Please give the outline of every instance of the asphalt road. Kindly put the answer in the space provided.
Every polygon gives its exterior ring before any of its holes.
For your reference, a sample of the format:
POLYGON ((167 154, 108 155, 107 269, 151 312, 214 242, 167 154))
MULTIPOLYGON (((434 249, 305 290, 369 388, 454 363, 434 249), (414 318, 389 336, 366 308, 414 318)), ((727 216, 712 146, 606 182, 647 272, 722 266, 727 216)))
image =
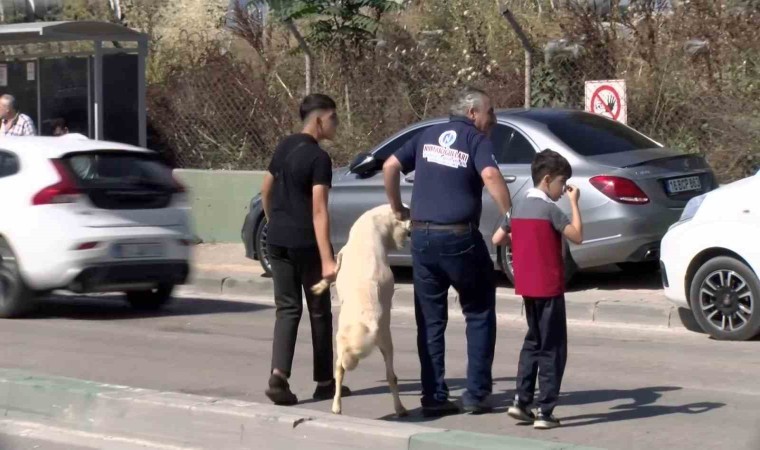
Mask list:
MULTIPOLYGON (((417 360, 413 316, 401 312, 392 318, 397 368, 404 405, 413 412, 408 421, 428 425, 581 444, 610 449, 681 449, 704 448, 760 449, 760 342, 720 342, 686 331, 574 327, 570 329, 570 354, 560 407, 556 411, 565 427, 544 433, 514 423, 503 413, 513 394, 517 357, 525 327, 517 321, 500 322, 494 370, 496 413, 480 416, 459 415, 430 421, 419 415, 419 365, 417 360)), ((29 319, 0 321, 0 366, 131 386, 265 402, 263 393, 268 375, 274 312, 269 298, 254 299, 216 298, 186 290, 181 298, 159 315, 134 314, 118 297, 57 297, 46 303, 29 319)), ((385 383, 382 359, 376 352, 345 377, 355 396, 344 399, 344 414, 391 420, 392 402, 385 383)), ((308 320, 302 321, 292 384, 304 407, 329 412, 330 402, 312 402, 311 361, 308 320)), ((447 376, 453 396, 461 395, 466 368, 464 322, 458 317, 452 317, 447 334, 447 376)), ((61 448, 29 445, 17 448, 61 448)))

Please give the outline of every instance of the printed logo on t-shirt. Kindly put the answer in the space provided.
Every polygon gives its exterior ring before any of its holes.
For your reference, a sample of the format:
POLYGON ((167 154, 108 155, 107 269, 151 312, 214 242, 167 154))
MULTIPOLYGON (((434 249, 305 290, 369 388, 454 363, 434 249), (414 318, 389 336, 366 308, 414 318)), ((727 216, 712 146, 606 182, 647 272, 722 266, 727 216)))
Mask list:
POLYGON ((456 140, 457 135, 456 131, 452 130, 448 130, 441 134, 439 138, 439 144, 443 147, 450 148, 456 140))
POLYGON ((469 160, 469 154, 457 150, 452 148, 447 148, 430 144, 423 145, 423 158, 429 162, 453 168, 466 168, 469 160))
POLYGON ((426 144, 423 147, 423 158, 429 162, 453 168, 458 168, 467 167, 470 154, 450 147, 456 140, 457 134, 454 130, 450 130, 441 134, 438 141, 440 145, 426 144))

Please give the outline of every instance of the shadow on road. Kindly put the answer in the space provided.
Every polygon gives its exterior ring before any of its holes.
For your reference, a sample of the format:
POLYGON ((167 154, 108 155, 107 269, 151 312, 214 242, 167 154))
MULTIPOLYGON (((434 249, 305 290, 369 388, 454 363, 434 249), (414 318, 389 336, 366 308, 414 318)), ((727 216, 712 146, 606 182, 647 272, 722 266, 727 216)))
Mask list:
MULTIPOLYGON (((659 272, 643 274, 634 272, 625 272, 613 267, 605 267, 577 273, 568 287, 569 292, 583 291, 591 289, 612 290, 650 290, 663 288, 659 272)), ((413 284, 413 273, 411 267, 393 267, 396 284, 413 284)), ((511 288, 512 286, 502 271, 496 271, 497 288, 511 288)))
MULTIPOLYGON (((559 406, 577 406, 611 402, 624 401, 624 403, 612 407, 606 412, 579 415, 560 418, 563 422, 563 428, 585 426, 609 422, 640 419, 675 414, 701 414, 725 406, 725 403, 707 402, 702 402, 673 406, 663 406, 654 404, 660 399, 664 393, 681 390, 681 387, 671 386, 659 386, 625 390, 610 389, 606 390, 578 391, 562 394, 559 406)), ((493 413, 503 413, 511 403, 514 395, 513 389, 492 394, 491 403, 494 407, 493 413)), ((409 411, 409 416, 404 418, 397 418, 392 413, 379 419, 416 423, 429 422, 439 420, 439 418, 427 418, 422 416, 422 409, 418 407, 409 411)), ((400 386, 402 392, 414 391, 416 396, 419 391, 419 382, 400 386)), ((465 379, 456 379, 450 385, 451 389, 464 388, 465 379)), ((387 392, 387 389, 375 388, 361 392, 366 394, 387 392)), ((494 381, 514 381, 514 378, 501 378, 494 381)))
POLYGON ((632 402, 617 406, 616 408, 632 408, 652 404, 662 397, 662 393, 681 390, 681 387, 671 386, 662 386, 658 387, 650 387, 626 390, 612 389, 563 393, 560 396, 559 404, 565 406, 584 405, 630 399, 632 402))
POLYGON ((139 311, 132 308, 126 301, 123 296, 115 295, 98 295, 96 296, 53 296, 49 298, 41 299, 32 312, 23 318, 33 320, 38 319, 61 318, 77 320, 91 320, 95 321, 139 319, 157 317, 186 316, 216 314, 254 312, 272 308, 271 306, 225 300, 214 300, 199 298, 175 298, 160 311, 139 311))
MULTIPOLYGON (((434 421, 440 418, 434 418, 423 417, 421 407, 413 408, 407 399, 404 404, 409 410, 409 416, 402 418, 397 418, 394 414, 390 414, 377 419, 382 420, 387 420, 414 423, 418 423, 434 421)), ((514 396, 513 391, 505 391, 500 393, 494 392, 488 402, 495 407, 492 413, 498 413, 506 411, 514 396)), ((415 380, 399 380, 399 387, 402 397, 412 397, 414 402, 418 405, 421 391, 421 384, 415 380)), ((450 391, 465 390, 466 382, 466 378, 452 378, 446 380, 448 386, 450 391)), ((357 391, 352 395, 365 395, 387 393, 390 399, 390 393, 387 386, 357 391)), ((501 382, 515 382, 515 377, 500 377, 493 380, 494 383, 501 382)), ((452 397, 451 400, 456 402, 456 398, 452 397)))
POLYGON ((725 406, 725 403, 709 402, 700 402, 676 406, 660 406, 656 405, 642 406, 621 405, 611 408, 611 412, 606 413, 588 414, 562 418, 562 428, 596 425, 597 424, 655 417, 676 414, 701 414, 725 406))

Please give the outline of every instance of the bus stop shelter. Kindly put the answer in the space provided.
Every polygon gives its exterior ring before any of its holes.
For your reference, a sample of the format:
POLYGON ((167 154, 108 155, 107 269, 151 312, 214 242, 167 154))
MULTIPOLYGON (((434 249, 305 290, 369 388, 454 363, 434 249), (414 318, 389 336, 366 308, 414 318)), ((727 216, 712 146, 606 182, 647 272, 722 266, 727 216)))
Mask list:
POLYGON ((51 134, 50 122, 57 118, 65 118, 71 132, 78 132, 95 139, 102 139, 144 146, 147 144, 146 91, 145 73, 148 44, 148 35, 114 23, 88 21, 40 22, 0 25, 0 48, 15 49, 21 45, 46 43, 47 50, 30 53, 7 51, 0 54, 0 94, 8 93, 16 97, 19 110, 33 118, 40 135, 51 134), (85 43, 73 50, 72 41, 85 43))

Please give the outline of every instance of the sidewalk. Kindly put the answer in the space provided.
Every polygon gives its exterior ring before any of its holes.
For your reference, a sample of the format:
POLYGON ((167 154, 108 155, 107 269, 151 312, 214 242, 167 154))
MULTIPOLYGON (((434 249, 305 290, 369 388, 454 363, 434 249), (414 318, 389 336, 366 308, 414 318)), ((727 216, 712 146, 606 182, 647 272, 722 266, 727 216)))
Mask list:
MULTIPOLYGON (((664 329, 694 329, 693 319, 688 311, 680 310, 667 300, 662 293, 657 274, 644 277, 604 271, 597 271, 593 273, 579 275, 566 295, 568 321, 601 326, 650 327, 664 329)), ((263 298, 271 298, 273 294, 272 279, 265 276, 259 262, 245 258, 243 244, 202 244, 194 248, 194 271, 191 282, 193 288, 209 294, 263 298)), ((502 279, 497 290, 497 308, 501 320, 523 320, 522 300, 502 279)), ((413 290, 410 270, 401 270, 397 276, 393 310, 413 314, 413 290)), ((458 311, 456 291, 450 290, 450 309, 458 311)))

